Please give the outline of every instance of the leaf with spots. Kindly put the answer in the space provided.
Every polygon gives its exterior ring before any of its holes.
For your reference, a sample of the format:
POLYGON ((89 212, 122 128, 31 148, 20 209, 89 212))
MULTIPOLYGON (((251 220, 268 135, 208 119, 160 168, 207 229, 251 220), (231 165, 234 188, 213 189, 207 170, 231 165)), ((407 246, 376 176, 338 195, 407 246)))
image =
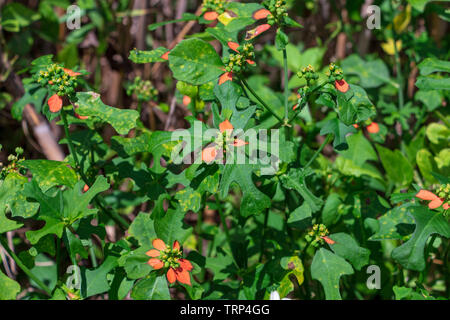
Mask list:
POLYGON ((382 216, 378 220, 378 229, 376 233, 371 236, 368 240, 374 241, 383 240, 399 240, 408 234, 409 226, 412 226, 414 224, 414 220, 408 213, 408 207, 412 205, 409 202, 401 206, 395 207, 382 216))
POLYGON ((324 288, 326 300, 342 300, 339 289, 339 282, 342 275, 350 275, 354 273, 353 269, 349 263, 339 256, 326 249, 322 248, 316 252, 311 265, 311 273, 312 279, 318 280, 324 288))
POLYGON ((101 100, 99 94, 92 92, 77 92, 77 113, 82 116, 86 116, 93 117, 100 122, 106 122, 112 125, 113 128, 120 134, 127 134, 132 129, 136 127, 136 120, 138 119, 139 115, 136 110, 120 109, 105 105, 101 100))
POLYGON ((21 289, 20 284, 8 277, 0 270, 0 300, 14 300, 20 291, 21 289))
POLYGON ((9 219, 5 215, 7 210, 10 209, 12 218, 16 217, 29 218, 36 214, 39 207, 39 204, 28 201, 23 193, 24 185, 28 183, 28 178, 25 177, 16 172, 12 172, 6 176, 5 180, 0 181, 0 233, 6 232, 20 228, 22 224, 9 219))
POLYGON ((160 57, 168 51, 166 48, 162 47, 157 47, 159 48, 149 51, 144 51, 135 49, 130 51, 129 59, 135 63, 140 63, 138 64, 157 62, 162 62, 167 61, 164 59, 160 57))
POLYGON ((296 279, 299 286, 303 284, 304 278, 304 269, 303 264, 301 260, 298 256, 292 256, 290 257, 283 257, 280 262, 282 268, 288 271, 284 276, 280 283, 280 286, 277 291, 279 292, 281 298, 285 297, 294 290, 294 285, 289 276, 295 276, 296 279))
POLYGON ((212 46, 203 40, 193 38, 191 39, 181 41, 169 54, 169 65, 175 78, 182 81, 195 85, 201 85, 218 78, 223 72, 224 66, 220 57, 212 46))
POLYGON ((170 300, 170 294, 165 274, 160 275, 152 271, 148 277, 144 278, 137 283, 134 287, 131 293, 131 297, 135 300, 170 300))
POLYGON ((33 180, 34 178, 43 192, 44 192, 54 186, 64 185, 73 188, 76 183, 78 179, 76 172, 70 167, 68 163, 59 161, 49 160, 24 160, 21 164, 30 170, 33 175, 33 180))
POLYGON ((424 253, 425 246, 429 237, 434 234, 437 234, 450 239, 450 225, 441 212, 435 210, 431 210, 424 206, 412 206, 407 209, 410 215, 414 218, 416 226, 415 230, 410 239, 399 247, 395 248, 392 252, 392 258, 399 262, 404 268, 417 271, 423 271, 426 263, 424 253))

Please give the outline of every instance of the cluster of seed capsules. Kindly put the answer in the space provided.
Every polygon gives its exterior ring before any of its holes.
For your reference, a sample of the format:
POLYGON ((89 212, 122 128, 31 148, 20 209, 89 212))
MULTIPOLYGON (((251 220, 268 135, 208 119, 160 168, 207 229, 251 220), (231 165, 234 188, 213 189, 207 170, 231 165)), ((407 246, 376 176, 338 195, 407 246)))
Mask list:
POLYGON ((225 65, 225 71, 227 72, 238 73, 242 71, 245 65, 250 64, 254 64, 253 58, 255 58, 254 49, 253 45, 250 43, 246 43, 236 48, 236 53, 232 53, 227 57, 223 57, 223 61, 225 65))
POLYGON ((127 89, 127 93, 130 97, 133 94, 135 94, 138 100, 138 101, 143 102, 148 101, 152 101, 156 100, 158 94, 157 90, 149 80, 142 80, 141 77, 136 77, 133 82, 127 89))
POLYGON ((317 247, 324 244, 325 240, 324 239, 329 233, 329 232, 325 225, 321 224, 315 224, 305 237, 305 240, 309 242, 311 246, 316 247, 317 247))
POLYGON ((202 11, 204 12, 209 11, 213 11, 219 13, 217 14, 222 14, 225 10, 225 6, 227 2, 226 0, 204 0, 203 2, 202 11))
POLYGON ((22 174, 26 174, 26 170, 22 165, 21 167, 20 162, 25 160, 24 158, 20 158, 24 151, 21 147, 17 147, 15 150, 15 156, 14 154, 10 154, 7 159, 9 161, 9 165, 5 167, 3 167, 3 163, 0 162, 0 180, 4 180, 8 174, 13 172, 17 172, 17 171, 22 174))
POLYGON ((285 24, 284 18, 288 16, 288 15, 286 7, 286 0, 269 0, 265 5, 270 12, 271 14, 267 16, 267 23, 270 25, 278 24, 277 25, 281 26, 285 24))
POLYGON ((75 73, 71 70, 64 68, 57 64, 51 64, 45 69, 40 71, 33 76, 35 81, 39 84, 44 87, 48 86, 52 92, 54 92, 59 96, 67 96, 70 100, 74 101, 76 92, 75 90, 79 83, 76 76, 80 74, 75 73))

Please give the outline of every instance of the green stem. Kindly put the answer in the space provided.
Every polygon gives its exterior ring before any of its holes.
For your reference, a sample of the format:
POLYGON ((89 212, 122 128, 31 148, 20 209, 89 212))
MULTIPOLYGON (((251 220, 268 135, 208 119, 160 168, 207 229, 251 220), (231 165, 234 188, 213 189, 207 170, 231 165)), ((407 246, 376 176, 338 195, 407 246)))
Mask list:
POLYGON ((304 169, 308 168, 313 162, 321 152, 325 146, 327 144, 328 144, 332 137, 332 134, 328 134, 328 135, 324 141, 319 148, 308 162, 304 167, 304 169))
POLYGON ((277 118, 280 123, 284 125, 284 121, 267 105, 256 93, 248 84, 245 79, 241 78, 240 79, 240 80, 245 88, 252 93, 253 96, 276 118, 277 118))
POLYGON ((29 278, 33 280, 36 284, 50 296, 52 296, 51 290, 39 279, 29 270, 15 253, 10 249, 6 240, 2 235, 0 238, 0 242, 9 255, 13 258, 15 262, 29 278))
POLYGON ((450 123, 446 118, 440 111, 436 110, 435 113, 438 118, 449 128, 450 128, 450 123))
POLYGON ((231 240, 228 227, 226 223, 225 215, 224 214, 219 200, 218 197, 215 197, 217 208, 221 221, 223 229, 226 235, 227 240, 231 248, 231 240))
POLYGON ((93 268, 97 268, 98 265, 97 260, 95 253, 95 250, 94 245, 92 241, 92 239, 90 239, 89 249, 89 253, 91 260, 91 261, 93 268))
MULTIPOLYGON (((84 173, 82 169, 72 141, 70 136, 69 129, 66 112, 64 109, 61 109, 61 117, 63 121, 65 134, 66 138, 68 142, 69 150, 75 162, 76 170, 80 175, 85 184, 91 187, 92 185, 89 180, 84 173)), ((94 199, 95 203, 103 212, 109 216, 114 220, 125 230, 129 228, 129 223, 123 218, 115 212, 111 212, 107 210, 104 205, 104 199, 100 195, 96 195, 94 199)))
POLYGON ((259 262, 262 262, 264 251, 265 245, 264 247, 265 241, 266 231, 268 222, 269 210, 268 208, 265 213, 263 229, 262 230, 261 242, 260 249, 260 253, 259 262))
POLYGON ((288 106, 288 99, 289 95, 288 86, 288 74, 287 55, 287 51, 285 47, 283 50, 284 74, 284 101, 285 111, 284 120, 287 121, 288 121, 288 115, 289 111, 288 106))
MULTIPOLYGON (((401 63, 399 54, 396 43, 397 37, 396 38, 396 33, 394 28, 392 28, 393 41, 394 55, 396 70, 397 75, 396 76, 398 85, 399 85, 398 91, 399 109, 403 109, 404 104, 403 81, 401 67, 401 63)), ((392 12, 394 10, 392 5, 392 1, 389 1, 391 8, 392 12)), ((396 8, 395 11, 397 11, 396 8)))

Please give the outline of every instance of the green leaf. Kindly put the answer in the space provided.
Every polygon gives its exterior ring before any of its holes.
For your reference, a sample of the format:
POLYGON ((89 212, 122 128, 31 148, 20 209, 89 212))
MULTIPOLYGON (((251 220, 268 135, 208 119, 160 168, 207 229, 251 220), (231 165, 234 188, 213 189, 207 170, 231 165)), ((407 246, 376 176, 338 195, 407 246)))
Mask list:
POLYGON ((54 186, 64 185, 73 188, 76 183, 78 179, 76 172, 71 168, 70 168, 68 163, 59 161, 47 160, 26 160, 20 163, 31 171, 33 175, 33 179, 35 179, 39 186, 42 190, 44 192, 54 186))
POLYGON ((167 245, 171 245, 176 240, 182 243, 186 240, 191 233, 193 228, 185 224, 183 220, 185 213, 179 205, 174 209, 170 209, 165 212, 164 216, 155 220, 154 224, 156 233, 158 237, 164 241, 167 245))
POLYGON ((432 174, 432 172, 437 172, 437 166, 430 151, 426 149, 422 149, 417 152, 416 157, 416 162, 420 172, 428 184, 438 183, 437 182, 437 181, 432 174))
POLYGON ((289 39, 287 35, 283 32, 281 28, 278 28, 277 31, 275 40, 276 48, 279 50, 283 50, 289 42, 289 39))
POLYGON ((6 276, 0 269, 0 300, 15 300, 18 293, 19 293, 21 289, 20 284, 6 276))
POLYGON ((309 206, 313 212, 318 211, 323 203, 321 199, 315 196, 308 188, 305 182, 305 177, 301 170, 292 169, 286 174, 281 177, 281 181, 284 187, 288 189, 294 189, 302 196, 304 200, 309 206))
POLYGON ((195 39, 182 40, 169 54, 169 65, 174 77, 179 80, 187 82, 194 85, 201 85, 218 78, 222 74, 224 73, 223 69, 224 67, 220 57, 212 46, 203 40, 193 38, 195 39))
POLYGON ((428 239, 433 234, 437 234, 450 239, 450 226, 446 219, 441 212, 434 210, 430 210, 424 206, 414 206, 409 208, 409 212, 413 217, 416 224, 416 228, 411 238, 401 246, 396 248, 392 252, 392 257, 402 265, 403 267, 411 270, 420 271, 424 270, 426 262, 424 255, 424 249, 428 239))
POLYGON ((133 221, 128 231, 129 235, 137 239, 140 245, 146 248, 151 248, 153 239, 157 238, 157 236, 154 225, 154 220, 150 218, 150 214, 140 212, 136 218, 133 221))
POLYGON ((419 76, 415 84, 419 89, 424 90, 450 90, 450 78, 435 78, 429 77, 419 76))
POLYGON ((40 205, 40 209, 37 218, 46 222, 42 229, 31 231, 27 231, 26 235, 32 244, 38 243, 39 239, 48 234, 56 234, 60 239, 65 226, 89 215, 96 213, 98 209, 89 209, 88 205, 97 194, 108 189, 109 185, 103 176, 98 176, 95 182, 88 191, 81 193, 85 183, 80 180, 73 189, 67 189, 63 191, 58 189, 54 194, 48 193, 43 193, 36 181, 25 185, 24 194, 28 197, 37 201, 40 205))
POLYGON ((303 230, 311 226, 312 222, 312 212, 310 207, 306 201, 302 205, 297 208, 291 213, 290 214, 287 223, 292 227, 303 230))
POLYGON ((197 15, 190 13, 185 13, 187 12, 183 13, 181 18, 179 19, 177 19, 155 23, 148 25, 148 29, 151 31, 153 31, 162 26, 169 24, 188 21, 198 20, 198 19, 197 15))
POLYGON ((152 272, 148 277, 143 279, 136 284, 131 293, 131 297, 136 300, 170 300, 170 294, 165 275, 159 275, 155 272, 152 272))
POLYGON ((367 249, 359 246, 359 245, 355 239, 349 235, 345 233, 336 233, 331 235, 328 237, 335 241, 335 243, 329 245, 333 252, 348 261, 354 266, 356 270, 361 270, 361 268, 369 263, 370 251, 367 249))
POLYGON ((338 153, 344 157, 344 158, 352 160, 355 165, 361 165, 370 160, 377 161, 378 159, 377 155, 371 143, 365 137, 361 131, 357 133, 352 135, 351 135, 346 138, 349 147, 346 151, 341 151, 338 153))
POLYGON ((369 240, 374 241, 380 240, 395 239, 402 239, 408 231, 405 227, 405 225, 413 225, 414 221, 412 217, 408 214, 408 207, 411 205, 407 203, 407 204, 400 206, 395 207, 379 218, 378 221, 379 228, 377 232, 370 237, 369 240))
POLYGON ((389 70, 384 62, 380 59, 369 61, 364 61, 362 58, 355 54, 353 54, 343 60, 341 64, 343 71, 345 75, 357 75, 360 80, 360 85, 365 88, 375 88, 380 86, 391 81, 390 79, 389 70))
POLYGON ((167 61, 160 57, 169 50, 163 47, 159 47, 159 48, 149 51, 144 51, 135 49, 130 51, 129 59, 135 63, 139 63, 140 64, 145 63, 159 62, 163 62, 167 61))
POLYGON ((0 21, 3 28, 7 31, 14 32, 19 32, 20 28, 25 27, 29 25, 40 17, 39 13, 35 12, 21 4, 16 2, 14 2, 6 5, 2 8, 0 21))
POLYGON ((294 290, 294 285, 290 279, 290 276, 293 275, 297 279, 298 285, 302 285, 304 280, 304 269, 303 264, 301 260, 298 256, 293 256, 289 257, 284 257, 280 260, 280 264, 283 269, 288 271, 282 279, 280 283, 280 286, 277 291, 279 292, 281 300, 294 290))
POLYGON ((321 247, 314 256, 311 267, 311 273, 312 279, 318 280, 324 288, 326 300, 342 300, 339 289, 339 281, 341 276, 346 275, 350 275, 354 273, 351 265, 342 258, 328 250, 321 247))
POLYGON ((225 198, 227 196, 231 183, 235 182, 239 185, 243 195, 241 202, 240 212, 243 217, 247 217, 256 214, 262 213, 266 208, 270 207, 271 202, 269 197, 260 191, 255 185, 252 178, 253 171, 259 168, 259 165, 243 164, 231 164, 224 166, 224 168, 220 183, 220 194, 221 198, 225 198))
POLYGON ((351 133, 357 133, 356 129, 352 126, 348 126, 342 123, 339 119, 335 118, 326 122, 324 126, 321 129, 319 134, 324 135, 331 133, 334 135, 333 145, 334 149, 339 150, 344 150, 348 149, 348 146, 346 136, 351 133))
POLYGON ((419 71, 420 69, 420 74, 425 76, 435 72, 446 72, 450 73, 450 62, 448 61, 440 60, 433 58, 426 58, 418 65, 419 71))
POLYGON ((150 144, 149 144, 151 137, 152 133, 147 131, 146 131, 138 136, 131 138, 127 138, 119 136, 113 136, 111 139, 111 148, 117 152, 123 158, 131 157, 136 154, 150 151, 150 144))
POLYGON ((99 94, 92 92, 78 92, 77 95, 78 100, 77 105, 78 105, 77 112, 79 115, 96 117, 97 120, 101 122, 106 122, 112 125, 119 134, 127 134, 132 129, 136 127, 136 121, 139 116, 138 112, 135 110, 128 110, 115 108, 105 105, 101 100, 99 94))
POLYGON ((108 255, 104 261, 98 268, 90 270, 91 269, 82 268, 81 273, 81 289, 80 289, 82 297, 85 298, 95 295, 103 293, 109 291, 110 285, 107 279, 107 275, 113 268, 117 266, 118 255, 112 254, 108 255))
POLYGON ((376 148, 380 156, 381 161, 383 166, 387 173, 388 179, 401 186, 409 185, 413 178, 413 169, 411 165, 404 155, 398 150, 392 151, 380 145, 376 145, 376 148))

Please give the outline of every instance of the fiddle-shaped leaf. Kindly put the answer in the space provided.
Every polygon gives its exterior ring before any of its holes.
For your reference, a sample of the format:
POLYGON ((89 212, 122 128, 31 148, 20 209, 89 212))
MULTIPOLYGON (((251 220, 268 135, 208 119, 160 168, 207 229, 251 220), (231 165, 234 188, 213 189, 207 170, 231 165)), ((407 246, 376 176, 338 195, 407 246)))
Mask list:
POLYGON ((311 273, 312 279, 318 280, 323 286, 325 293, 325 298, 328 300, 342 300, 339 289, 339 282, 342 275, 350 275, 354 273, 353 269, 349 263, 342 258, 328 250, 321 247, 316 253, 313 259, 311 267, 311 273))
POLYGON ((424 206, 413 206, 408 208, 408 211, 414 219, 417 227, 409 240, 399 247, 395 248, 392 252, 392 257, 397 261, 405 268, 412 270, 420 271, 424 270, 426 263, 424 253, 425 246, 429 237, 434 234, 437 234, 450 239, 450 225, 441 212, 434 210, 430 210, 424 206))

